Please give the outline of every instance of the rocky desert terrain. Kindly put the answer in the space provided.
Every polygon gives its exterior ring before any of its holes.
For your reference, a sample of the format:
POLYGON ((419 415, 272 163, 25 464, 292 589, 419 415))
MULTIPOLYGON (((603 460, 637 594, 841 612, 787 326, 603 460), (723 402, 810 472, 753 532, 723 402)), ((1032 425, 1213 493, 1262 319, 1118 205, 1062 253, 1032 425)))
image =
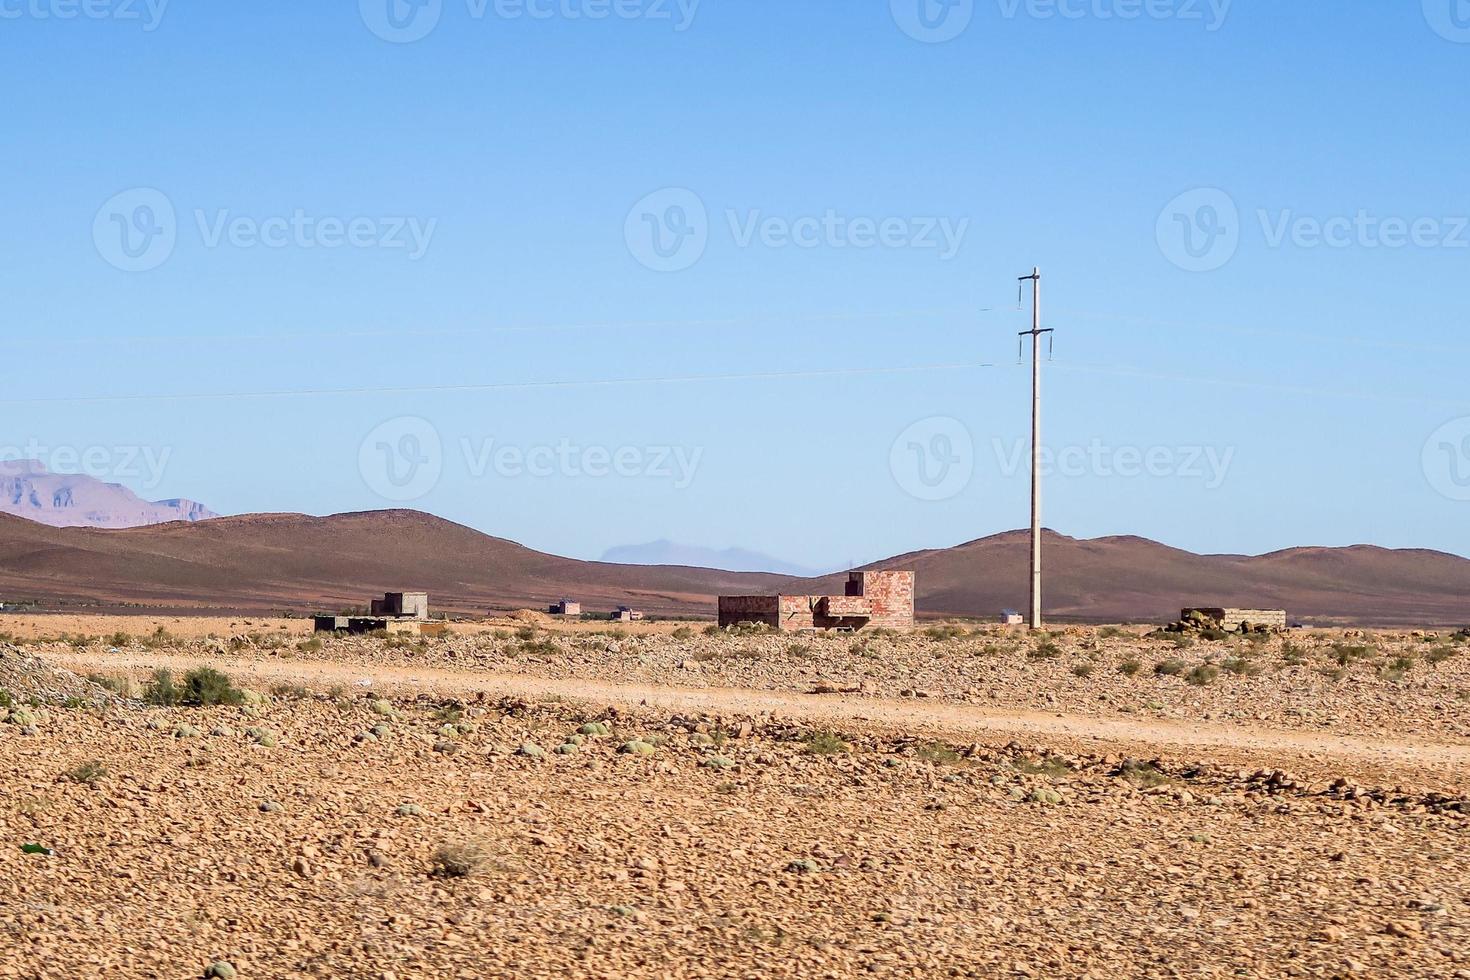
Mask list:
POLYGON ((531 617, 451 627, 443 637, 312 638, 294 621, 223 619, 190 630, 138 618, 78 621, 0 618, 0 938, 0 976, 240 977, 643 976, 1470 976, 1470 849, 1466 849, 1470 641, 1453 631, 1323 631, 1248 638, 1073 627, 1042 636, 949 623, 910 632, 811 637, 681 626, 560 632, 531 617))

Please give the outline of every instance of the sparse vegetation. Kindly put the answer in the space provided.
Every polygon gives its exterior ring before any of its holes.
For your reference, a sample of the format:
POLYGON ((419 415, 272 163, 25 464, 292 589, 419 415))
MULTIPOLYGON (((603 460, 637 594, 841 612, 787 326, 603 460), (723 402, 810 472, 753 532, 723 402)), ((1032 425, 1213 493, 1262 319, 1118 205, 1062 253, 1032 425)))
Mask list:
POLYGON ((436 848, 430 859, 431 873, 437 877, 452 878, 463 878, 471 876, 483 868, 490 861, 490 854, 484 846, 474 840, 459 840, 445 843, 436 848))
POLYGON ((1167 784, 1169 780, 1156 764, 1133 759, 1124 761, 1119 767, 1115 774, 1123 778, 1136 787, 1143 789, 1151 788, 1167 784))
POLYGON ((1447 645, 1433 647, 1426 655, 1426 661, 1432 666, 1436 667, 1458 655, 1461 652, 1455 647, 1447 645))
POLYGON ((1143 665, 1136 659, 1130 658, 1125 660, 1118 665, 1118 671, 1128 677, 1132 677, 1138 674, 1143 665))
POLYGON ((109 775, 109 771, 105 765, 98 761, 93 760, 82 763, 68 772, 67 776, 72 782, 93 787, 109 775))
POLYGON ((1351 645, 1343 643, 1334 643, 1331 648, 1335 661, 1341 666, 1350 666, 1354 661, 1368 659, 1376 655, 1376 649, 1365 645, 1351 645))
POLYGON ((164 669, 156 670, 144 691, 144 698, 151 704, 167 707, 180 706, 207 707, 222 705, 240 705, 244 700, 244 693, 233 686, 228 676, 210 667, 200 667, 186 674, 181 685, 176 681, 171 671, 164 669))
POLYGON ((1231 657, 1222 662, 1223 669, 1237 676, 1256 676, 1261 672, 1260 667, 1244 657, 1231 657))
POLYGON ((1209 663, 1197 665, 1185 675, 1186 682, 1193 686, 1207 686, 1215 682, 1219 675, 1219 668, 1209 663))
POLYGON ((830 732, 813 732, 804 740, 804 749, 808 754, 823 755, 829 755, 845 753, 850 751, 850 746, 837 735, 830 732))
POLYGON ((1031 659, 1040 660, 1056 659, 1062 655, 1062 649, 1051 636, 1045 636, 1037 642, 1028 655, 1031 659))
POLYGON ((927 742, 919 745, 916 749, 916 756, 922 760, 942 765, 957 765, 964 761, 963 757, 953 749, 941 743, 933 742, 927 742))
POLYGON ((1154 671, 1156 675, 1163 676, 1179 676, 1185 673, 1187 669, 1187 665, 1181 661, 1172 659, 1163 661, 1155 665, 1154 671))

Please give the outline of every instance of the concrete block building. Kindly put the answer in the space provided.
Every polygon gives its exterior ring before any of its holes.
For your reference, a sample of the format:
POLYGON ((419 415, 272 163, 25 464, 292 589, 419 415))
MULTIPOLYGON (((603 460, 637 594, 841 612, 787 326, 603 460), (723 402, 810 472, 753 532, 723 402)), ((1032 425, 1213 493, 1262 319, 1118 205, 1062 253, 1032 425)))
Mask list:
POLYGON ((361 634, 377 632, 419 632, 429 619, 428 593, 400 592, 385 594, 383 599, 371 599, 369 616, 340 616, 322 615, 314 617, 314 629, 318 632, 345 632, 353 634, 361 634))
POLYGON ((762 624, 781 631, 822 630, 856 630, 868 627, 909 628, 914 625, 914 595, 915 573, 911 571, 859 571, 850 573, 842 596, 785 595, 763 596, 723 596, 719 598, 719 626, 726 627, 743 623, 762 624))
POLYGON ((427 593, 388 592, 382 600, 374 599, 371 603, 371 615, 375 617, 387 617, 409 619, 424 621, 429 619, 428 597, 427 593))

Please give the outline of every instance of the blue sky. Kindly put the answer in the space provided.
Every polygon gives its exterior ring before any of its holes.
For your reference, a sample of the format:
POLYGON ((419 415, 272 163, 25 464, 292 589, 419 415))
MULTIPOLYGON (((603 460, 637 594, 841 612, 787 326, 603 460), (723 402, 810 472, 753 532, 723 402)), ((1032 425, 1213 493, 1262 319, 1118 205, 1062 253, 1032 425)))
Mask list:
POLYGON ((835 565, 961 541, 1026 524, 1027 370, 1016 363, 1016 275, 1043 268, 1045 325, 1058 330, 1046 377, 1047 524, 1072 535, 1139 534, 1203 552, 1259 552, 1299 544, 1373 543, 1470 553, 1470 393, 1465 384, 1470 248, 1465 79, 1470 71, 1470 13, 1445 0, 1287 4, 1220 0, 1020 0, 734 3, 729 0, 443 0, 231 5, 125 0, 0 0, 0 77, 7 89, 0 183, 5 379, 0 447, 119 480, 151 497, 188 496, 228 513, 416 507, 550 551, 582 557, 651 538, 757 549, 808 565, 835 565))

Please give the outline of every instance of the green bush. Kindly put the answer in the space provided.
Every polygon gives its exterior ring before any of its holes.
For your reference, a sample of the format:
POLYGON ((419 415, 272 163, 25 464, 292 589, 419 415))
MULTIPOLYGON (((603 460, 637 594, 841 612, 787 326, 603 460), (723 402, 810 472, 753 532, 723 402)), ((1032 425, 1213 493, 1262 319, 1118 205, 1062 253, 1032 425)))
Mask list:
POLYGON ((171 671, 164 669, 156 670, 145 689, 145 700, 152 704, 167 707, 182 706, 211 707, 221 705, 240 705, 244 700, 244 694, 233 686, 228 676, 210 667, 199 667, 185 675, 182 684, 176 681, 171 671))
POLYGON ((144 699, 150 704, 166 707, 172 707, 181 703, 182 693, 175 681, 172 672, 166 669, 157 669, 145 687, 144 699))
POLYGON ((1219 677, 1219 669, 1211 664, 1203 664, 1195 667, 1186 674, 1185 679, 1190 685, 1202 687, 1213 683, 1219 677))
POLYGON ((1040 660, 1054 659, 1060 656, 1062 651, 1059 645, 1052 638, 1048 637, 1041 640, 1028 655, 1030 658, 1040 660))
POLYGON ((1129 677, 1135 676, 1141 669, 1141 664, 1138 660, 1129 658, 1118 665, 1119 672, 1129 677))
POLYGON ((811 754, 826 755, 845 753, 850 750, 848 744, 835 734, 828 732, 814 732, 805 741, 805 751, 811 754))
POLYGON ((227 675, 210 667, 199 667, 185 675, 184 688, 184 703, 193 706, 210 707, 220 705, 240 705, 244 700, 243 693, 234 687, 227 675))

